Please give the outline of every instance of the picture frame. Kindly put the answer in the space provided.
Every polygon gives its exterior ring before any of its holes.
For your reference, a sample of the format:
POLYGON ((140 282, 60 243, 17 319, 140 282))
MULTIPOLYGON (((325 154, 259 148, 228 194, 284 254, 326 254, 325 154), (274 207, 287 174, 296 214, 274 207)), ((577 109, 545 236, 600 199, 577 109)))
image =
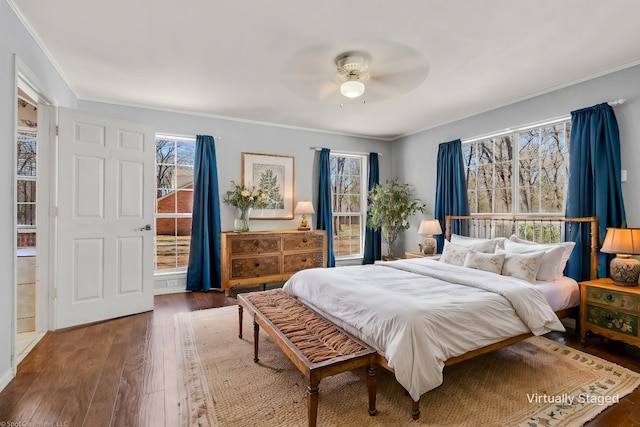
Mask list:
POLYGON ((252 208, 250 219, 258 220, 290 220, 294 218, 294 188, 295 176, 293 156, 276 155, 242 152, 242 184, 249 188, 263 187, 269 195, 270 207, 263 209, 252 208))

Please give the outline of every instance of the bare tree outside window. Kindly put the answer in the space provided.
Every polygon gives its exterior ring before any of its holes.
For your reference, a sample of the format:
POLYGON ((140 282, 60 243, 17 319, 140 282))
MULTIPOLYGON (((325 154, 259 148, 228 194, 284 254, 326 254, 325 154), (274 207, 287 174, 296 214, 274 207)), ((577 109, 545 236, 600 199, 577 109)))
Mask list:
POLYGON ((470 211, 477 213, 516 214, 539 213, 563 213, 565 207, 568 171, 568 150, 571 121, 563 121, 557 123, 533 128, 514 133, 463 144, 463 157, 465 164, 470 211))
POLYGON ((156 224, 155 269, 164 271, 171 270, 183 270, 187 268, 188 261, 192 215, 195 143, 187 140, 164 138, 156 138, 156 224))
POLYGON ((367 211, 363 208, 363 200, 367 202, 362 192, 366 190, 365 171, 366 156, 332 154, 330 155, 331 165, 331 183, 332 199, 334 252, 336 257, 362 256, 363 250, 364 223, 363 216, 367 211))
POLYGON ((16 170, 17 176, 17 226, 32 226, 36 225, 36 188, 37 166, 37 143, 35 131, 18 131, 17 138, 17 166, 16 170))

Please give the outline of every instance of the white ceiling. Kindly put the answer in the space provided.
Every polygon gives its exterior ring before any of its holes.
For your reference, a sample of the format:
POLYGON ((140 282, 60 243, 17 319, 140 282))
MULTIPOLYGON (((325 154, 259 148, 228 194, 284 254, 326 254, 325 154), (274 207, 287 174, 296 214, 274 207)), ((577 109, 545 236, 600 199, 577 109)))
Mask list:
POLYGON ((293 0, 108 0, 98 1, 74 0, 40 1, 9 0, 22 16, 79 99, 174 110, 385 139, 392 139, 505 105, 616 70, 640 63, 640 2, 636 0, 395 0, 331 0, 315 1, 293 0), (350 101, 338 94, 333 58, 345 51, 366 51, 371 57, 369 67, 373 77, 385 73, 386 79, 369 81, 362 101, 350 101), (425 80, 416 77, 415 70, 427 71, 425 80))

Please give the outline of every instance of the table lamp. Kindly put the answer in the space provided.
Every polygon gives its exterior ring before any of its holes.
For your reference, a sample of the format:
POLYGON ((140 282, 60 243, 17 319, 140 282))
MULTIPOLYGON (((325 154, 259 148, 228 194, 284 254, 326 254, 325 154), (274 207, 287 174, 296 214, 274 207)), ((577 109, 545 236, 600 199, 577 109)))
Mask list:
POLYGON ((301 221, 300 226, 299 224, 298 230, 310 230, 310 228, 307 221, 306 214, 314 214, 315 212, 311 201, 305 200, 297 202, 294 212, 296 214, 302 214, 301 221))
POLYGON ((640 254, 640 228, 607 228, 606 236, 600 252, 616 254, 616 257, 610 262, 610 275, 614 284, 625 286, 637 286, 640 273, 640 261, 631 256, 640 254))
POLYGON ((439 221, 434 219, 435 220, 422 220, 419 227, 418 234, 426 235, 422 243, 422 252, 426 255, 431 255, 435 254, 437 246, 436 240, 432 237, 435 235, 442 234, 442 230, 439 221))

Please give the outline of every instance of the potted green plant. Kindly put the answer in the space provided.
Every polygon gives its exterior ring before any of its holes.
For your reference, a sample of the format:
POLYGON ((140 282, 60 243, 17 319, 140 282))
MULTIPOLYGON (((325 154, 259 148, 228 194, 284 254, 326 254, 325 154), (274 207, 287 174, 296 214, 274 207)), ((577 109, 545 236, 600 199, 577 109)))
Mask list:
POLYGON ((382 237, 387 247, 386 259, 393 259, 393 249, 394 243, 398 237, 400 232, 410 227, 409 217, 418 212, 423 212, 424 206, 422 202, 413 195, 414 191, 412 185, 407 183, 403 184, 398 183, 397 179, 392 180, 386 180, 385 185, 378 184, 368 192, 369 203, 367 217, 367 226, 373 229, 380 229, 382 237))

